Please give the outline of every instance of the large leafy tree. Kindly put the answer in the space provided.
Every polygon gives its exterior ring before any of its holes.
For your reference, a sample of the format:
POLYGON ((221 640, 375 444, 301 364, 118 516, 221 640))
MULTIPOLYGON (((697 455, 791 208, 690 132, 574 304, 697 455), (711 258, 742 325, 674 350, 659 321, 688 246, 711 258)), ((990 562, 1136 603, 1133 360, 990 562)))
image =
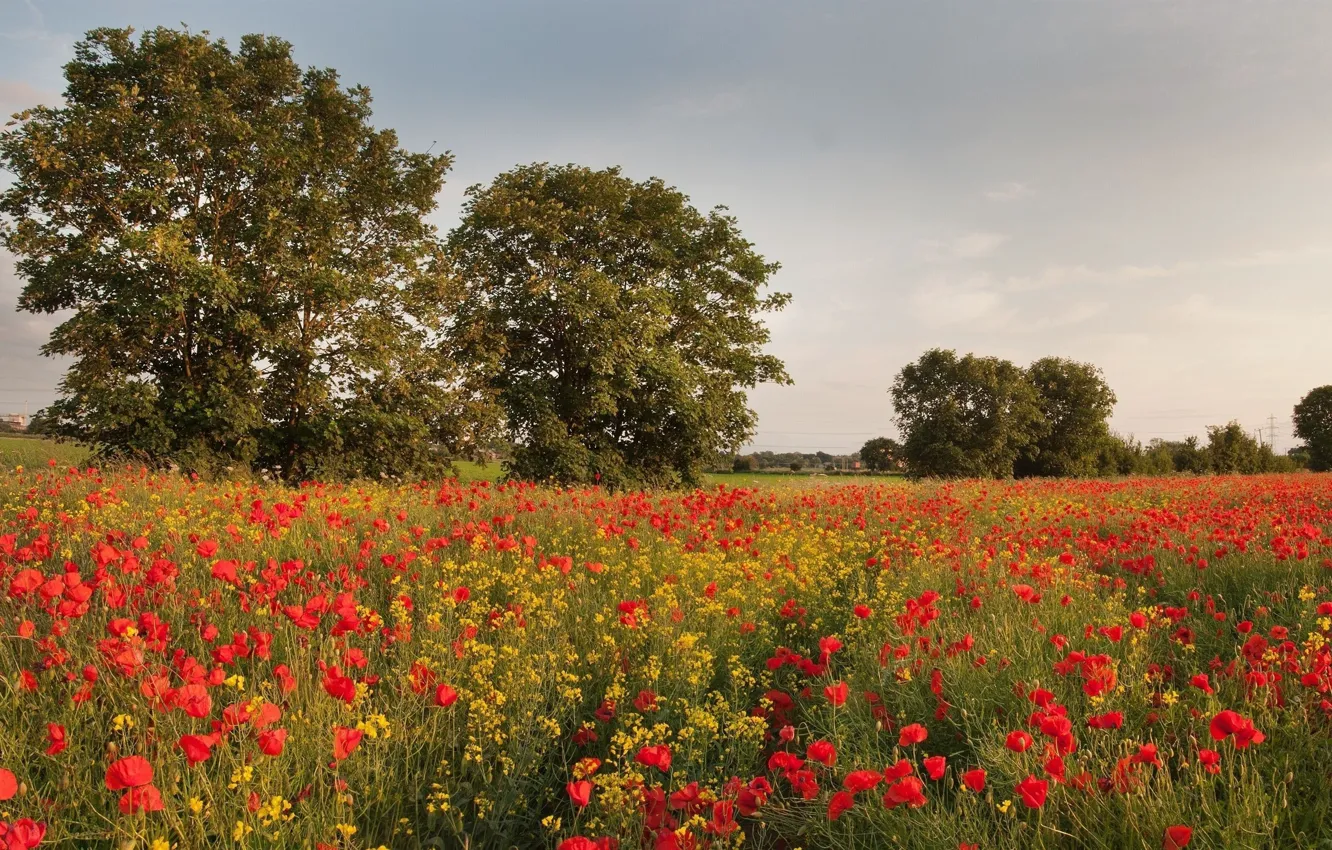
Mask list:
POLYGON ((1039 396, 1021 368, 1006 360, 969 354, 959 357, 953 350, 931 349, 900 371, 890 391, 909 473, 916 476, 962 477, 1008 477, 1013 474, 1014 463, 1024 450, 1045 434, 1039 396))
POLYGON ((1224 426, 1208 426, 1207 431, 1207 445, 1205 449, 1211 470, 1219 474, 1248 474, 1264 471, 1263 455, 1259 442, 1241 425, 1235 420, 1224 426))
POLYGON ((1015 468, 1015 475, 1059 477, 1096 475, 1101 450, 1109 436, 1108 420, 1117 399, 1097 366, 1057 357, 1046 357, 1032 363, 1027 370, 1027 378, 1037 393, 1046 428, 1041 436, 1032 442, 1018 458, 1015 468))
POLYGON ((1294 435, 1305 442, 1308 466, 1315 471, 1332 470, 1332 384, 1311 390, 1295 407, 1293 414, 1294 435))
POLYGON ((881 471, 896 470, 902 455, 902 448, 895 440, 885 437, 876 437, 866 441, 859 452, 860 459, 870 471, 881 471))
POLYGON ((136 40, 129 29, 98 29, 79 42, 65 72, 64 106, 30 108, 0 139, 0 158, 16 179, 0 199, 5 224, 0 241, 18 257, 22 310, 68 314, 43 350, 74 359, 51 414, 58 432, 94 443, 104 452, 199 468, 254 463, 296 477, 314 473, 403 473, 437 467, 446 448, 466 440, 467 423, 484 420, 471 406, 484 400, 454 392, 455 374, 440 345, 448 292, 436 234, 426 221, 452 158, 404 151, 393 132, 372 127, 369 90, 341 86, 335 71, 299 68, 286 41, 247 35, 236 50, 204 35, 156 28, 136 40))
POLYGON ((490 186, 470 188, 462 222, 449 237, 450 256, 466 294, 455 324, 455 342, 466 361, 476 365, 501 402, 516 447, 507 472, 515 477, 566 482, 600 481, 609 485, 695 483, 704 467, 742 444, 757 422, 744 392, 761 382, 789 382, 782 363, 762 350, 770 336, 760 316, 785 305, 788 295, 763 292, 778 265, 766 261, 740 233, 736 220, 721 209, 701 213, 678 191, 655 179, 635 183, 618 170, 534 164, 500 175, 490 186))

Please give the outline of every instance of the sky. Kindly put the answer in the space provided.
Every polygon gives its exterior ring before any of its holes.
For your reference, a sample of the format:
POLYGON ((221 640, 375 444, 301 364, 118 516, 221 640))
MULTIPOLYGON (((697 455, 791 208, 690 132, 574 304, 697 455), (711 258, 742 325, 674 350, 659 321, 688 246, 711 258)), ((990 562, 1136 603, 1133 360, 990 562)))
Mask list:
MULTIPOLYGON (((74 42, 97 26, 189 26, 235 43, 244 33, 263 32, 290 40, 303 65, 337 68, 347 84, 368 84, 375 96, 375 124, 395 128, 409 150, 451 150, 457 158, 434 220, 444 230, 456 222, 465 188, 529 161, 620 167, 632 178, 661 177, 705 209, 724 203, 761 254, 782 264, 773 286, 794 296, 788 309, 770 318, 771 352, 784 359, 795 385, 758 387, 749 397, 760 418, 755 449, 852 451, 870 437, 894 434, 888 388, 898 370, 932 346, 1003 357, 1022 364, 1050 354, 1096 363, 1119 398, 1111 427, 1142 439, 1178 439, 1235 418, 1252 432, 1275 416, 1277 450, 1290 447, 1290 410, 1307 390, 1332 382, 1332 9, 1332 3, 1222 0, 907 0, 479 0, 471 2, 0 0, 0 112, 58 102, 74 42)), ((19 282, 10 257, 0 255, 0 413, 50 402, 65 365, 37 353, 55 319, 15 312, 19 282)))

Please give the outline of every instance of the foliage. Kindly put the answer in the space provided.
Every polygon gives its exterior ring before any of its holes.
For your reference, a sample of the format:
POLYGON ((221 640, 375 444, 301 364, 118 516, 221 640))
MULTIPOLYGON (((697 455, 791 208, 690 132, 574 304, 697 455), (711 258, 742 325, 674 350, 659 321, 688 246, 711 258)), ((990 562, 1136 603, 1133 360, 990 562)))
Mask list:
POLYGON ((1332 620, 1325 565, 1332 554, 1332 477, 1320 475, 808 487, 728 489, 659 494, 447 481, 436 485, 215 483, 141 471, 66 470, 63 463, 0 473, 0 819, 6 846, 46 828, 41 847, 204 847, 471 848, 743 847, 1070 848, 1178 847, 1186 830, 1197 847, 1316 847, 1332 815, 1326 788, 1332 620))
POLYGON ((761 293, 778 266, 758 255, 723 208, 700 214, 684 195, 656 179, 635 183, 613 168, 597 171, 582 167, 534 164, 500 175, 490 186, 469 188, 462 222, 450 235, 449 248, 466 295, 454 325, 456 347, 477 369, 502 404, 516 446, 508 473, 517 479, 604 483, 614 487, 696 482, 708 462, 737 448, 752 432, 756 421, 743 390, 764 382, 789 383, 781 361, 761 352, 770 335, 759 316, 783 307, 789 296, 761 293))
POLYGON ((1097 366, 1057 357, 1047 357, 1030 364, 1025 375, 1037 392, 1045 428, 1017 459, 1015 475, 1052 477, 1085 476, 1095 474, 1101 450, 1109 433, 1107 422, 1117 399, 1097 366))
POLYGON ((343 87, 332 69, 300 70, 286 41, 259 35, 244 36, 237 51, 203 34, 158 28, 134 40, 129 29, 95 29, 74 47, 62 106, 30 108, 0 139, 0 158, 16 178, 0 199, 6 222, 0 241, 18 257, 22 309, 42 313, 73 312, 54 332, 43 353, 74 359, 50 414, 56 432, 94 444, 102 454, 199 469, 259 465, 296 479, 316 472, 390 474, 439 470, 481 416, 475 398, 450 391, 457 374, 439 346, 448 294, 430 215, 452 157, 405 152, 392 131, 372 128, 369 90, 343 87))
POLYGON ((867 441, 859 451, 860 461, 871 471, 885 471, 898 469, 903 457, 902 448, 895 440, 885 437, 875 437, 867 441))
POLYGON ((903 453, 912 476, 967 477, 1011 477, 1016 459, 1046 433, 1039 397, 1023 370, 1006 360, 969 354, 959 358, 952 350, 932 349, 900 371, 891 389, 896 423, 903 438, 903 453))
POLYGON ((1207 427, 1208 443, 1206 450, 1210 469, 1218 474, 1253 473, 1260 471, 1260 446, 1257 440, 1236 421, 1232 421, 1224 426, 1211 426, 1207 427))
POLYGON ((1305 441, 1309 468, 1315 471, 1332 471, 1332 384, 1314 389, 1306 394, 1295 407, 1292 418, 1295 436, 1305 441))
POLYGON ((757 471, 759 467, 758 459, 752 455, 744 455, 735 457, 732 467, 734 472, 746 472, 757 471))

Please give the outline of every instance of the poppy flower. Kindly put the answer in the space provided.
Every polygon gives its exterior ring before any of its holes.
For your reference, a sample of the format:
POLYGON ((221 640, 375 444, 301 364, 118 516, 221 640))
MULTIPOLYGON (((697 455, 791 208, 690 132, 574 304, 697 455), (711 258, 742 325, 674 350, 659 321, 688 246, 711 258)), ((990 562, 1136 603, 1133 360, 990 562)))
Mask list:
POLYGON ((289 731, 283 728, 262 731, 257 739, 260 750, 266 755, 275 757, 282 754, 289 731))
POLYGON ((1214 740, 1220 741, 1233 736, 1236 749, 1245 749, 1251 745, 1261 744, 1265 739, 1264 734, 1255 728, 1251 719, 1245 717, 1232 710, 1222 710, 1211 720, 1209 732, 1214 740))
POLYGON ((161 811, 165 806, 159 790, 154 785, 148 784, 141 786, 128 788, 118 803, 121 814, 131 815, 140 812, 152 812, 161 811))
POLYGON ((47 723, 47 730, 48 746, 45 754, 53 756, 62 752, 67 748, 66 730, 63 725, 55 723, 47 723))
POLYGON ((1219 762, 1221 757, 1219 752, 1210 749, 1202 748, 1198 751, 1199 761, 1207 772, 1214 775, 1219 774, 1220 770, 1219 762))
POLYGON ((938 781, 942 779, 946 770, 946 756, 936 755, 924 759, 923 764, 930 779, 934 781, 938 781))
POLYGON ((1162 844, 1163 850, 1181 850, 1191 842, 1192 830, 1189 826, 1176 825, 1165 828, 1162 844))
POLYGON ((187 734, 180 737, 178 745, 185 754, 190 765, 194 765, 207 760, 216 741, 209 736, 187 734))
POLYGON ((1006 748, 1016 753, 1020 753, 1024 752, 1032 746, 1033 742, 1032 736, 1024 731, 1018 730, 1014 730, 1007 735, 1005 742, 1006 748))
POLYGON ((1026 806, 1033 809, 1040 808, 1045 804, 1048 792, 1049 785, 1047 781, 1038 779, 1029 774, 1025 779, 1016 784, 1015 789, 1026 806))
POLYGON ((107 790, 119 790, 149 785, 153 781, 154 772, 150 763, 143 756, 133 755, 118 760, 107 769, 104 780, 107 790))
POLYGON ((928 738, 928 732, 925 727, 917 723, 913 723, 902 728, 899 735, 899 746, 904 747, 922 743, 928 738))
POLYGON ((853 794, 872 789, 878 784, 882 777, 877 771, 867 770, 858 770, 850 773, 843 779, 843 788, 853 794))
POLYGON ((919 808, 925 805, 927 800, 923 792, 924 784, 918 777, 908 776, 891 785, 886 792, 883 798, 884 805, 890 809, 903 805, 909 808, 919 808))
POLYGON ((834 707, 839 707, 845 704, 849 693, 849 686, 845 681, 840 681, 833 685, 826 686, 824 689, 824 694, 829 703, 834 707))
POLYGON ((896 763, 886 768, 884 772, 885 779, 889 782, 895 781, 911 774, 913 770, 912 763, 905 759, 901 759, 896 763))
POLYGON ((1214 694, 1214 690, 1210 683, 1208 674, 1204 673, 1200 673, 1192 677, 1190 681, 1191 686, 1200 690, 1209 695, 1214 694))
POLYGON ((362 730, 355 729, 339 726, 334 726, 334 744, 333 751, 335 760, 340 761, 345 760, 358 746, 364 734, 362 730))
POLYGON ((0 769, 0 801, 6 801, 13 798, 17 794, 18 784, 15 774, 6 769, 0 769))
POLYGON ((673 756, 670 749, 666 744, 656 746, 646 746, 640 749, 634 758, 638 764, 648 767, 654 767, 663 772, 669 772, 673 756))
POLYGON ((811 743, 807 749, 806 757, 810 760, 819 762, 827 766, 833 766, 836 762, 837 755, 836 750, 833 744, 825 740, 821 740, 811 743))
POLYGON ((593 783, 587 780, 578 780, 567 783, 566 790, 570 799, 576 807, 583 808, 589 805, 594 786, 593 783))
POLYGON ((977 793, 981 793, 984 791, 987 775, 985 769, 975 768, 962 774, 962 780, 964 785, 971 790, 977 793))
POLYGON ((851 792, 843 790, 833 794, 829 802, 827 810, 827 819, 831 821, 835 821, 846 811, 850 809, 854 806, 854 797, 851 792))
POLYGON ((447 684, 439 684, 435 693, 435 705, 439 707, 446 708, 454 704, 459 699, 459 694, 454 688, 447 684))
POLYGON ((31 850, 39 845, 44 837, 47 829, 46 824, 35 822, 29 818, 22 818, 8 825, 0 821, 0 843, 9 850, 31 850))

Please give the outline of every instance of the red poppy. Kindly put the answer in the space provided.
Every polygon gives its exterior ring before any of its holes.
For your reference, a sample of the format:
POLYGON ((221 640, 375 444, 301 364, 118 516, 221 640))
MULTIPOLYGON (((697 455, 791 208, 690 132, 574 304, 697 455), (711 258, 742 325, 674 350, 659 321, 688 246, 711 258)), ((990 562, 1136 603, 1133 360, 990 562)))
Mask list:
POLYGON ((578 780, 567 783, 566 790, 570 799, 576 807, 583 808, 589 805, 594 786, 589 780, 578 780))
POLYGON ((905 759, 901 759, 896 763, 886 768, 884 772, 884 777, 889 783, 910 775, 913 771, 913 766, 911 762, 905 759))
POLYGON ((899 735, 899 746, 905 747, 922 743, 928 738, 928 732, 925 727, 917 723, 913 723, 902 728, 899 735))
POLYGON ((902 805, 912 808, 919 808, 925 805, 927 800, 923 793, 924 784, 918 777, 910 776, 902 779, 890 786, 884 795, 883 802, 887 808, 892 809, 902 805))
POLYGON ((1202 748, 1198 751, 1199 761, 1207 772, 1214 775, 1219 774, 1220 770, 1219 762, 1221 757, 1219 752, 1210 749, 1202 748))
POLYGON ((179 740, 178 745, 185 754, 189 763, 193 765, 205 761, 210 757, 212 748, 216 741, 210 736, 202 736, 190 734, 185 734, 179 740))
POLYGON ((837 820, 841 814, 850 809, 854 806, 854 797, 851 792, 843 790, 833 794, 829 802, 827 810, 827 816, 828 820, 833 821, 837 820))
POLYGON ((161 811, 165 806, 159 790, 154 785, 148 784, 142 786, 129 788, 122 796, 119 802, 119 810, 124 814, 128 815, 140 812, 152 812, 161 811))
POLYGON ((39 845, 44 837, 47 829, 46 824, 35 822, 29 818, 22 818, 8 825, 0 821, 0 841, 9 850, 31 850, 39 845))
POLYGON ((104 781, 108 790, 117 790, 145 786, 152 782, 154 774, 151 764, 141 756, 135 755, 120 759, 114 763, 107 769, 104 781))
POLYGON ((939 755, 924 758, 923 764, 927 773, 931 780, 938 781, 942 779, 945 773, 946 767, 946 757, 939 755))
POLYGON ((258 744, 261 751, 266 755, 275 757, 282 754, 289 731, 283 728, 262 731, 258 736, 258 744))
POLYGON ((435 702, 436 706, 447 708, 452 705, 458 700, 459 694, 455 689, 447 684, 439 684, 436 690, 435 697, 435 702))
POLYGON ((45 753, 52 756, 64 751, 67 747, 66 732, 64 725, 54 723, 47 723, 47 730, 48 746, 45 753))
POLYGON ((985 770, 978 768, 964 772, 961 778, 965 786, 976 793, 980 793, 984 791, 987 774, 985 770))
POLYGON ((0 801, 6 801, 13 798, 17 794, 18 783, 15 775, 10 771, 6 769, 0 769, 0 801))
POLYGON ((833 685, 826 686, 824 689, 824 694, 829 703, 834 707, 839 707, 845 704, 849 693, 849 686, 845 681, 840 681, 833 685))
POLYGON ((849 773, 843 780, 843 788, 853 794, 872 789, 878 784, 882 777, 877 771, 867 770, 859 770, 849 773))
POLYGON ((1165 828, 1162 844, 1163 850, 1181 850, 1191 842, 1192 830, 1189 826, 1176 825, 1165 828))
POLYGON ((1023 803, 1030 808, 1040 808, 1045 804, 1048 792, 1049 785, 1047 781, 1038 779, 1032 775, 1028 776, 1017 784, 1015 788, 1023 803))
POLYGON ((1024 752, 1032 746, 1033 742, 1032 736, 1024 731, 1016 730, 1009 733, 1006 738, 1005 743, 1006 748, 1014 752, 1019 753, 1024 752))
POLYGON ((646 746, 640 749, 634 758, 638 764, 649 767, 654 767, 663 772, 668 772, 671 766, 672 754, 669 746, 664 745, 646 746))
POLYGON ((1223 710, 1214 717, 1210 724, 1210 733, 1213 739, 1220 741, 1230 736, 1234 736, 1234 742, 1237 749, 1244 749, 1253 744, 1261 744, 1265 739, 1264 734, 1255 728, 1251 719, 1246 718, 1232 710, 1223 710))
POLYGON ((837 755, 836 750, 833 744, 825 740, 821 740, 811 743, 807 749, 806 755, 809 760, 819 762, 827 766, 833 766, 836 762, 837 755))
POLYGON ((363 737, 363 731, 340 726, 334 726, 334 741, 333 752, 335 760, 339 761, 344 760, 357 748, 363 737))

